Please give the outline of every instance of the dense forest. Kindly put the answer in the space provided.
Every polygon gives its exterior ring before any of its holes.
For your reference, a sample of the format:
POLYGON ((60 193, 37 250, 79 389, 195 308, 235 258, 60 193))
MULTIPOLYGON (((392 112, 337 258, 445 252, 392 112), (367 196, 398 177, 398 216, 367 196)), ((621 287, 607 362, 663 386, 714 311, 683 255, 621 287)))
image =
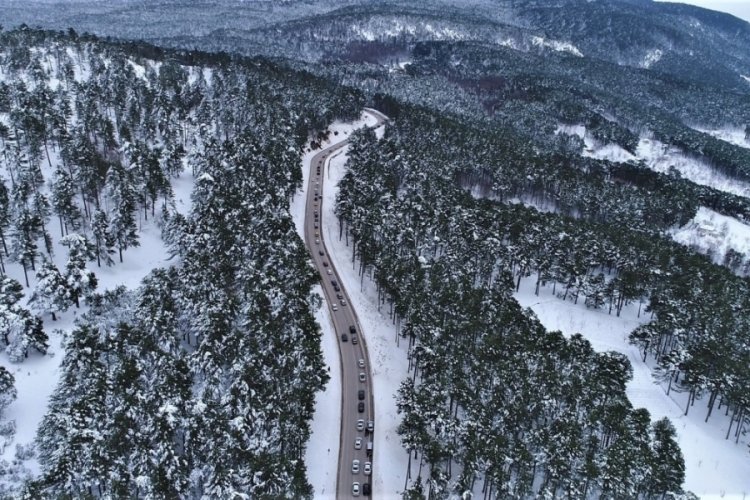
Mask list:
MULTIPOLYGON (((22 266, 25 284, 6 276, 1 283, 3 339, 10 361, 19 362, 48 348, 47 332, 58 315, 70 309, 85 308, 66 337, 59 381, 37 435, 37 452, 42 474, 24 486, 26 498, 107 497, 121 498, 230 497, 242 495, 300 498, 311 494, 302 455, 308 439, 315 394, 329 380, 321 358, 319 326, 314 322, 311 288, 317 279, 289 215, 289 199, 301 184, 301 153, 308 139, 336 118, 349 119, 358 115, 364 100, 357 94, 327 83, 307 73, 287 70, 266 61, 172 51, 136 43, 107 44, 93 37, 22 29, 0 34, 0 107, 3 178, 0 189, 3 266, 22 266), (139 288, 97 290, 97 269, 127 261, 127 249, 140 245, 140 228, 151 219, 161 228, 175 265, 151 271, 139 288), (191 209, 182 213, 176 209, 172 184, 182 174, 195 178, 191 209), (68 253, 67 263, 59 269, 53 259, 56 250, 68 253), (27 289, 30 301, 20 301, 27 289)), ((13 377, 2 369, 2 409, 14 398, 13 377)))
MULTIPOLYGON (((725 409, 733 415, 728 433, 737 438, 747 427, 747 362, 747 317, 734 313, 749 307, 747 281, 672 242, 655 231, 659 221, 639 219, 637 213, 670 215, 666 206, 642 211, 643 199, 659 204, 659 194, 639 195, 640 188, 606 178, 579 181, 583 187, 593 182, 603 199, 618 200, 592 219, 581 209, 579 218, 476 198, 463 189, 466 176, 484 176, 493 165, 505 179, 521 179, 523 184, 513 188, 516 195, 558 185, 555 166, 525 170, 514 161, 516 144, 501 141, 508 136, 404 105, 380 142, 370 133, 360 133, 350 152, 349 169, 342 183, 336 211, 363 273, 370 273, 409 342, 412 378, 402 383, 398 406, 405 416, 400 431, 406 447, 427 466, 424 478, 415 478, 410 491, 415 495, 461 493, 481 477, 484 489, 500 497, 542 495, 660 498, 666 492, 680 492, 683 462, 669 421, 658 421, 650 428, 647 411, 632 408, 623 391, 630 376, 629 362, 615 353, 596 354, 581 336, 565 339, 557 332, 547 332, 530 312, 522 310, 511 296, 522 278, 533 276, 537 284, 553 284, 558 297, 618 315, 626 304, 639 301, 654 320, 630 335, 647 356, 656 357, 657 375, 674 389, 690 392, 688 413, 697 400, 706 405, 707 421, 714 409, 725 409), (531 170, 539 177, 537 186, 529 182, 531 170)), ((669 185, 663 187, 666 203, 679 212, 669 185)))

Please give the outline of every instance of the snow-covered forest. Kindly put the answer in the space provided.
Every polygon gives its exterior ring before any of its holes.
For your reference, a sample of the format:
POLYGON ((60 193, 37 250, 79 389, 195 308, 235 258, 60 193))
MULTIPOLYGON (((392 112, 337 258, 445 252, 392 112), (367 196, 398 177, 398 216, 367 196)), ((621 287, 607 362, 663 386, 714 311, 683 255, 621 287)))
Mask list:
POLYGON ((308 438, 315 394, 326 382, 311 289, 316 280, 289 214, 289 199, 301 183, 300 158, 307 140, 333 120, 359 115, 362 98, 303 72, 292 72, 259 60, 208 57, 199 53, 169 52, 141 44, 110 44, 88 37, 23 29, 0 34, 0 128, 3 153, 0 192, 3 352, 0 369, 5 493, 33 498, 86 497, 195 497, 230 498, 236 495, 306 497, 311 491, 302 457, 308 438), (39 424, 30 434, 26 420, 39 424), (47 403, 31 391, 50 395, 47 403), (16 421, 25 431, 14 436, 16 421))
POLYGON ((380 498, 546 498, 678 499, 748 495, 750 408, 750 86, 750 24, 727 16, 670 2, 622 0, 404 1, 337 0, 116 2, 0 1, 7 19, 0 38, 0 498, 315 498, 358 480, 380 498), (344 447, 341 355, 334 303, 355 313, 367 368, 367 409, 376 421, 364 436, 375 444, 369 478, 351 471, 341 483, 334 457, 344 447), (335 273, 344 291, 331 306, 302 239, 309 200, 314 204, 324 276, 335 273), (321 183, 302 170, 326 145, 351 139, 318 167, 321 183), (376 121, 365 106, 391 117, 377 132, 363 127, 376 121))
MULTIPOLYGON (((633 408, 624 391, 632 375, 631 363, 618 353, 596 353, 585 338, 546 331, 533 314, 520 308, 511 295, 529 276, 560 299, 618 315, 630 303, 651 320, 631 333, 630 338, 654 364, 654 373, 667 390, 688 393, 684 413, 703 411, 708 426, 713 413, 731 414, 725 436, 737 443, 746 432, 747 414, 747 316, 734 313, 748 308, 747 282, 649 228, 673 225, 674 221, 647 220, 651 215, 685 217, 670 196, 612 183, 600 200, 614 200, 593 215, 580 205, 577 220, 523 206, 478 199, 459 187, 471 178, 493 178, 507 196, 540 196, 561 188, 554 169, 543 170, 544 162, 524 171, 528 162, 512 163, 518 153, 493 133, 448 121, 421 109, 403 107, 382 141, 370 133, 360 133, 350 150, 349 171, 341 183, 337 211, 363 274, 371 274, 409 345, 411 377, 402 384, 397 401, 404 418, 400 430, 405 447, 420 464, 418 477, 411 477, 408 495, 419 496, 473 488, 475 482, 499 497, 564 496, 660 497, 666 492, 679 493, 684 476, 683 456, 674 440, 674 428, 668 420, 650 421, 648 410, 633 408), (503 157, 495 171, 489 153, 503 157), (641 210, 645 200, 661 207, 641 210), (522 180, 508 186, 502 180, 522 180)), ((602 186, 590 175, 577 181, 583 187, 602 186)))

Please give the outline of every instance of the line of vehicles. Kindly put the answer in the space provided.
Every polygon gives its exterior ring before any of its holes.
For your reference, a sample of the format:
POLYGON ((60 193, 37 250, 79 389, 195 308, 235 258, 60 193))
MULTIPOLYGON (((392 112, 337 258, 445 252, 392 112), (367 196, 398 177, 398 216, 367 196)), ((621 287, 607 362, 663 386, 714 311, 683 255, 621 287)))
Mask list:
MULTIPOLYGON (((361 461, 355 458, 352 462, 351 472, 353 476, 358 476, 361 470, 363 475, 367 476, 364 482, 354 481, 352 484, 352 496, 359 496, 360 494, 367 496, 371 494, 371 483, 368 481, 372 473, 372 465, 371 461, 365 461, 360 469, 361 461)), ((373 452, 373 448, 372 435, 374 431, 374 420, 357 419, 356 430, 365 433, 365 438, 369 437, 365 445, 365 441, 362 436, 356 436, 354 443, 354 450, 361 450, 364 445, 367 457, 371 459, 373 452)), ((364 413, 365 409, 366 389, 361 388, 357 390, 357 407, 358 413, 364 413)), ((341 334, 341 341, 346 343, 350 337, 352 344, 357 344, 357 331, 355 325, 349 325, 349 334, 345 333, 341 334)), ((359 382, 362 384, 366 383, 367 377, 365 371, 359 371, 359 382)), ((365 366, 365 359, 359 358, 357 366, 360 370, 364 370, 365 366)), ((338 286, 334 279, 331 285, 338 286)))
MULTIPOLYGON (((354 450, 360 450, 364 449, 367 457, 365 460, 353 459, 351 465, 352 482, 351 494, 356 497, 362 495, 368 496, 372 494, 372 487, 371 482, 372 468, 374 421, 359 417, 356 422, 356 428, 357 434, 354 441, 354 450)), ((313 198, 313 226, 316 246, 321 244, 321 211, 322 198, 320 180, 325 156, 317 162, 313 198)), ((360 415, 365 413, 367 394, 367 377, 365 359, 358 357, 357 362, 359 387, 357 391, 357 411, 360 415)), ((329 276, 330 282, 335 294, 335 300, 332 300, 331 306, 332 312, 337 312, 339 307, 347 307, 347 302, 340 286, 334 275, 331 264, 326 260, 322 260, 323 272, 329 276)), ((355 325, 350 325, 347 332, 340 333, 340 342, 350 342, 355 346, 359 344, 358 332, 355 325)), ((325 258, 324 248, 318 247, 318 253, 320 257, 325 258)))

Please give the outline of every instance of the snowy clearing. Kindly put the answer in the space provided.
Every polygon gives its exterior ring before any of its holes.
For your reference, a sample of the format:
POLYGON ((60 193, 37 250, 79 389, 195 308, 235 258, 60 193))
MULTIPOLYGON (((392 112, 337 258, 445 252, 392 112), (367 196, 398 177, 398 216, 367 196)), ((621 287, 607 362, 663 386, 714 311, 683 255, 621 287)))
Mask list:
POLYGON ((686 225, 672 230, 670 234, 674 240, 703 254, 708 255, 713 259, 715 263, 722 264, 729 249, 746 256, 750 253, 750 226, 735 218, 723 215, 705 207, 700 207, 695 217, 686 225))
POLYGON ((698 127, 694 127, 695 130, 708 134, 716 138, 735 145, 746 148, 750 148, 750 142, 748 140, 744 129, 739 127, 728 127, 717 129, 706 129, 698 127))
POLYGON ((706 408, 700 399, 690 410, 688 416, 684 416, 687 394, 672 391, 668 396, 665 388, 654 382, 651 368, 647 362, 643 362, 640 351, 628 343, 628 335, 633 329, 649 320, 648 315, 642 313, 638 319, 638 304, 632 304, 624 309, 620 318, 607 314, 606 310, 587 309, 580 301, 578 306, 553 296, 551 287, 540 288, 539 297, 534 294, 535 276, 522 280, 520 292, 514 295, 522 306, 531 308, 547 329, 562 331, 567 337, 579 332, 591 342, 596 351, 617 351, 627 356, 633 367, 633 380, 628 384, 627 393, 633 406, 646 408, 650 413, 653 421, 667 416, 676 428, 678 440, 685 458, 686 473, 685 488, 704 498, 743 498, 750 493, 750 477, 747 473, 748 437, 742 437, 736 445, 733 438, 724 440, 730 419, 722 412, 714 412, 708 423, 704 423, 706 408))
MULTIPOLYGON (((729 177, 716 170, 712 166, 705 162, 685 154, 681 149, 651 138, 642 137, 639 142, 635 156, 616 144, 602 144, 592 138, 584 125, 566 125, 560 124, 554 132, 577 136, 584 140, 584 150, 582 156, 622 163, 629 162, 643 162, 646 167, 658 172, 667 173, 674 169, 683 177, 697 184, 707 186, 725 192, 750 198, 750 183, 729 177)), ((736 144, 737 132, 728 133, 727 129, 723 129, 726 135, 723 139, 736 144), (729 141, 730 136, 735 139, 729 141)), ((750 143, 745 143, 743 147, 750 147, 750 143)))

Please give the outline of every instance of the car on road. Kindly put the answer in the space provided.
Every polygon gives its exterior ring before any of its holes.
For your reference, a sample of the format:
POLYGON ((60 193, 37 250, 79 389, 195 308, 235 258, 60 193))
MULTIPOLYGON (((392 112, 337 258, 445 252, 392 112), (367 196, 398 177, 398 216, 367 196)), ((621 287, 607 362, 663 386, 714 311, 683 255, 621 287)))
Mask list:
POLYGON ((340 305, 342 306, 346 306, 347 304, 347 303, 345 299, 341 299, 340 301, 340 305))
POLYGON ((315 244, 319 244, 320 242, 320 240, 319 239, 315 239, 315 244))
POLYGON ((356 344, 355 345, 358 343, 358 339, 356 335, 352 335, 352 344, 356 344))
POLYGON ((374 431, 374 421, 370 420, 367 423, 367 430, 370 434, 371 433, 374 431))
POLYGON ((319 250, 319 254, 320 256, 324 256, 325 255, 323 251, 324 250, 319 250))
POLYGON ((358 482, 354 482, 352 485, 352 495, 355 496, 359 496, 360 494, 360 483, 358 482))
POLYGON ((364 368, 365 365, 364 360, 365 359, 359 359, 358 362, 358 367, 360 368, 364 368))
POLYGON ((358 399, 360 400, 364 400, 365 398, 365 391, 361 389, 359 390, 358 391, 358 399))
POLYGON ((352 466, 351 471, 352 469, 352 474, 358 474, 360 470, 360 461, 357 459, 356 459, 352 461, 352 466))
POLYGON ((354 325, 350 325, 349 328, 350 333, 356 333, 356 327, 354 325))
POLYGON ((356 437, 354 443, 354 447, 357 451, 358 450, 362 449, 362 445, 363 441, 361 437, 356 437))
POLYGON ((357 425, 356 427, 358 431, 360 431, 364 430, 365 426, 365 423, 363 419, 358 419, 357 421, 357 425))
POLYGON ((359 402, 358 405, 358 412, 360 413, 364 413, 365 406, 364 402, 359 402))
POLYGON ((341 335, 341 340, 342 342, 346 342, 348 341, 348 337, 345 333, 341 335))
POLYGON ((329 266, 328 262, 324 261, 323 264, 324 267, 328 267, 329 266))
POLYGON ((333 279, 331 279, 331 283, 334 287, 338 286, 338 284, 337 280, 333 279))
POLYGON ((364 372, 360 372, 359 375, 359 381, 361 382, 365 382, 366 378, 366 374, 364 372))
POLYGON ((331 269, 327 269, 327 273, 328 275, 332 275, 333 273, 331 269))
POLYGON ((364 483, 362 489, 363 495, 368 496, 371 494, 371 487, 370 483, 364 483))
POLYGON ((366 475, 371 475, 372 469, 372 467, 371 462, 365 462, 364 465, 363 469, 363 473, 366 475))
POLYGON ((338 299, 343 299, 343 295, 339 293, 336 294, 338 295, 336 295, 338 299))
POLYGON ((338 310, 338 306, 334 304, 332 307, 332 310, 335 312, 339 311, 338 310))

